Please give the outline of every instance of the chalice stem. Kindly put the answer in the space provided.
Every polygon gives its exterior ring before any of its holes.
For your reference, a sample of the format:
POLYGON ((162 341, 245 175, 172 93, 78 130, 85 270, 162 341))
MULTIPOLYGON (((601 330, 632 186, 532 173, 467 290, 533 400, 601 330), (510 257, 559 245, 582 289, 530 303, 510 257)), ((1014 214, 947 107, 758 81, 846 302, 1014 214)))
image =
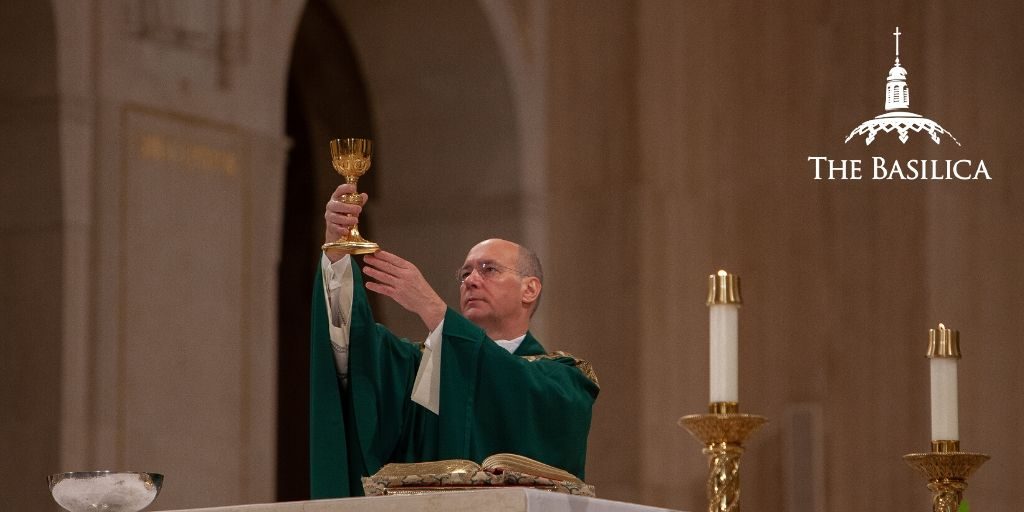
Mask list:
POLYGON ((354 224, 350 229, 349 235, 342 238, 352 241, 365 241, 361 236, 358 228, 358 224, 354 224))
MULTIPOLYGON (((347 236, 343 236, 341 240, 356 242, 366 242, 360 234, 358 227, 358 222, 351 227, 347 236)), ((344 194, 341 199, 343 203, 362 206, 363 202, 362 197, 356 190, 352 194, 344 194)), ((358 179, 346 177, 346 181, 354 185, 358 179)))

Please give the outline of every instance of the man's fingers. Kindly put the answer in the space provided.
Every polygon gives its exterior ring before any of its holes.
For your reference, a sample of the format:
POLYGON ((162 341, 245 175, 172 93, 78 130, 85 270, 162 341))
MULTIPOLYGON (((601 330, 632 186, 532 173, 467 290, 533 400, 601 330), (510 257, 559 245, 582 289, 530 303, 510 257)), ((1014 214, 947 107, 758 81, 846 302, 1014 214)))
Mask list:
POLYGON ((351 228, 358 222, 358 214, 362 209, 357 205, 351 205, 342 203, 338 201, 331 200, 328 204, 324 216, 329 234, 329 237, 333 236, 336 239, 349 233, 351 228))
MULTIPOLYGON (((373 281, 367 280, 364 284, 366 289, 378 294, 386 296, 397 303, 401 306, 408 309, 407 306, 406 301, 399 288, 387 282, 384 282, 378 279, 373 281)), ((364 271, 371 271, 366 274, 372 276, 371 272, 379 272, 372 269, 364 269, 364 271)))
POLYGON ((372 291, 379 293, 383 293, 387 289, 394 289, 384 285, 378 282, 374 281, 368 281, 364 283, 366 288, 372 291))
MULTIPOLYGON (((356 193, 355 185, 346 183, 336 188, 326 205, 324 216, 326 223, 326 230, 325 237, 328 242, 333 241, 350 234, 352 229, 358 222, 358 217, 362 210, 362 206, 358 204, 353 204, 343 201, 343 195, 356 193)), ((368 198, 367 194, 361 193, 361 199, 364 204, 368 198)))
POLYGON ((395 299, 395 288, 376 282, 371 281, 367 281, 365 284, 366 289, 379 294, 384 295, 390 298, 395 299))
POLYGON ((358 223, 358 218, 354 216, 348 215, 338 214, 331 212, 326 212, 325 217, 327 224, 347 228, 358 223))
POLYGON ((328 202, 325 210, 327 213, 331 213, 343 215, 357 215, 361 213, 362 207, 358 205, 346 203, 333 199, 328 202))
POLYGON ((407 269, 412 266, 408 261, 392 253, 382 250, 372 254, 373 258, 398 269, 407 269))
MULTIPOLYGON (((334 201, 341 202, 343 197, 348 194, 352 194, 356 192, 356 188, 355 185, 346 183, 337 187, 331 196, 330 201, 334 201)), ((368 195, 364 192, 359 194, 361 199, 361 203, 365 205, 368 200, 368 195)))
POLYGON ((363 261, 367 268, 375 270, 383 276, 385 275, 389 278, 393 280, 403 279, 408 280, 413 277, 408 270, 398 266, 377 256, 382 251, 378 251, 377 253, 365 256, 363 261))
POLYGON ((378 294, 383 295, 393 300, 402 307, 410 311, 410 298, 397 287, 378 281, 366 281, 365 284, 366 289, 378 294))
POLYGON ((373 253, 365 255, 363 259, 364 269, 369 276, 387 283, 396 283, 400 281, 416 287, 423 279, 417 268, 410 262, 392 253, 382 250, 373 253))
POLYGON ((339 185, 332 194, 331 199, 340 201, 343 195, 355 193, 356 189, 355 185, 346 183, 345 184, 339 185))
POLYGON ((364 273, 379 283, 390 285, 392 285, 398 280, 397 276, 371 263, 366 262, 366 258, 363 259, 366 264, 363 269, 364 273))

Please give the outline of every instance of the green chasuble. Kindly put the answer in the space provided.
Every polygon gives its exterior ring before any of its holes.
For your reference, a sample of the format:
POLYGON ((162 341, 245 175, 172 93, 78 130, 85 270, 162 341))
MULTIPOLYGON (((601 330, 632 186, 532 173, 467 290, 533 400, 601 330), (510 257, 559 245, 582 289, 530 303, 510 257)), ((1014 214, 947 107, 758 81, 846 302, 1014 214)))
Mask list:
POLYGON ((529 332, 513 355, 490 340, 482 330, 451 309, 446 312, 442 331, 439 414, 435 414, 409 399, 421 356, 420 346, 397 337, 375 322, 368 304, 360 270, 353 260, 353 296, 349 348, 349 386, 340 384, 330 339, 322 276, 319 270, 313 288, 311 348, 310 427, 311 498, 315 499, 363 495, 360 478, 375 473, 386 463, 458 459, 480 461, 495 453, 517 453, 560 468, 583 479, 587 440, 593 403, 600 389, 579 367, 582 362, 563 354, 549 355, 529 332))

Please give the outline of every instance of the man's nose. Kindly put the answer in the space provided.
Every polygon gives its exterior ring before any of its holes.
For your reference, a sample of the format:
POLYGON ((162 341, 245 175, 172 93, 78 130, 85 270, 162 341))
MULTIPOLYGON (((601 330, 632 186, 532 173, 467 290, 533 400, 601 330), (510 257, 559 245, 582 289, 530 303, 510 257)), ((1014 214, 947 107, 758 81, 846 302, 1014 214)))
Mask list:
POLYGON ((479 283, 482 278, 478 268, 473 267, 470 271, 469 275, 464 279, 463 284, 468 287, 472 286, 474 287, 479 286, 479 283))

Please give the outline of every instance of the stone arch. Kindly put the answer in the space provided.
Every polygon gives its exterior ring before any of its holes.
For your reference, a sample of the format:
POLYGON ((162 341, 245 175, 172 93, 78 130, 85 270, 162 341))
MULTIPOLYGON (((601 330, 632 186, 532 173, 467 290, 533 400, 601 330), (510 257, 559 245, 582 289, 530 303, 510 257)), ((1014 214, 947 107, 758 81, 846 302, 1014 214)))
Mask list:
MULTIPOLYGON (((468 248, 477 241, 492 236, 521 240, 524 235, 521 143, 513 82, 501 48, 501 35, 496 33, 485 9, 478 0, 457 0, 445 3, 443 10, 430 3, 395 4, 330 0, 349 32, 366 81, 378 150, 374 165, 376 194, 366 213, 373 224, 369 236, 387 248, 416 262, 426 277, 450 304, 456 304, 457 290, 451 275, 468 248)), ((400 334, 413 337, 423 336, 419 320, 386 302, 379 312, 400 334)))
MULTIPOLYGON (((412 259, 450 304, 455 304, 457 290, 450 275, 472 243, 492 235, 521 240, 526 234, 523 212, 524 190, 520 100, 509 64, 508 46, 512 35, 496 29, 496 18, 507 20, 512 13, 498 12, 475 0, 457 0, 446 3, 442 13, 433 4, 406 3, 399 8, 386 3, 315 0, 307 3, 307 17, 315 8, 320 29, 311 24, 296 30, 323 30, 326 5, 341 23, 344 42, 328 36, 321 43, 332 46, 323 53, 346 50, 338 47, 350 42, 356 62, 356 83, 336 73, 320 73, 308 80, 339 80, 333 91, 329 84, 306 84, 320 96, 306 100, 322 109, 306 134, 290 133, 296 147, 309 146, 314 159, 305 166, 315 175, 306 177, 317 198, 307 228, 318 246, 322 231, 321 206, 340 179, 329 170, 327 140, 334 137, 367 136, 375 140, 375 156, 372 170, 360 180, 360 188, 373 194, 360 229, 388 250, 412 259), (366 122, 359 120, 362 101, 368 109, 366 122), (355 113, 357 121, 338 119, 345 112, 355 113)), ((378 318, 405 336, 422 337, 419 320, 383 300, 377 309, 378 318)), ((305 471, 308 465, 282 459, 278 469, 278 498, 300 499, 295 471, 305 471)), ((309 302, 309 278, 282 282, 279 295, 281 304, 291 301, 309 302)), ((304 414, 279 414, 280 432, 301 432, 307 428, 304 414)), ((282 355, 285 332, 308 334, 308 317, 281 323, 282 355)), ((295 386, 306 384, 302 379, 287 379, 282 365, 280 392, 296 398, 295 386)), ((306 361, 298 356, 290 363, 292 377, 306 361)), ((308 276, 313 261, 298 266, 308 276)), ((326 65, 348 65, 325 57, 326 65)), ((305 449, 289 437, 291 449, 305 449)), ((296 45, 305 36, 297 32, 296 45)))
MULTIPOLYGON (((309 499, 308 414, 310 286, 313 263, 317 261, 323 239, 323 204, 342 179, 331 170, 327 140, 344 137, 373 138, 366 92, 356 59, 343 26, 324 0, 309 0, 303 10, 294 40, 287 80, 286 133, 292 142, 285 171, 285 191, 278 287, 278 359, 277 500, 284 501, 309 499)), ((368 173, 358 184, 360 190, 372 193, 374 173, 368 173)), ((365 220, 361 226, 365 230, 373 224, 365 220)))

